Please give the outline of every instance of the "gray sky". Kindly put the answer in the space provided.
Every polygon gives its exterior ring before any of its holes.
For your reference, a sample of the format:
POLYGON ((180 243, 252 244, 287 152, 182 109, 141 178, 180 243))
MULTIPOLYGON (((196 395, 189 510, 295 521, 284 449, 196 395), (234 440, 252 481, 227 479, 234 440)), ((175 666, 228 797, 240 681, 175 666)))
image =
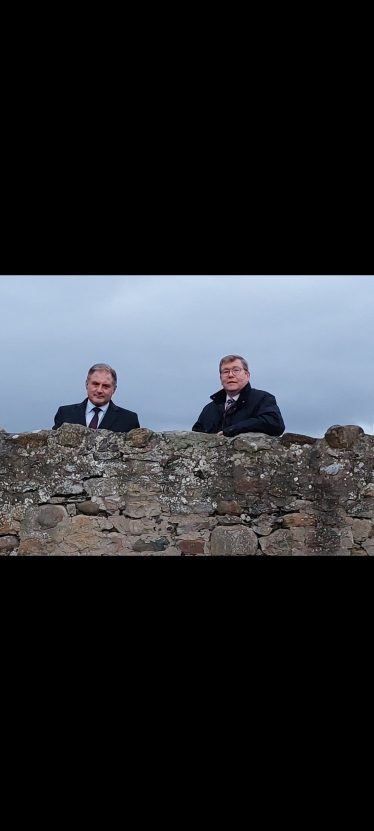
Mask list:
POLYGON ((288 431, 320 436, 333 424, 360 424, 367 432, 374 433, 374 397, 372 375, 374 352, 373 318, 374 300, 374 280, 372 276, 94 276, 0 276, 0 335, 2 395, 0 406, 0 426, 12 433, 51 427, 58 407, 84 400, 87 369, 96 362, 110 363, 118 373, 118 388, 113 400, 119 405, 138 412, 141 425, 154 430, 189 430, 209 398, 220 386, 217 366, 221 357, 232 352, 243 355, 249 361, 252 386, 275 394, 288 431))

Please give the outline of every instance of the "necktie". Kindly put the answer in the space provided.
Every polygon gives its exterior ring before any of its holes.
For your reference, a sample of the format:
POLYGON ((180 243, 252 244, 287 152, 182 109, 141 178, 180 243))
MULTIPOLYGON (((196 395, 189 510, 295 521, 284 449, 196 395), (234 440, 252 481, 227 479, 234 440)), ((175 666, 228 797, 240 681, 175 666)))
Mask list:
POLYGON ((99 414, 102 410, 98 407, 93 407, 95 414, 92 419, 89 425, 88 424, 89 428, 97 429, 98 427, 98 422, 99 414))
POLYGON ((231 398, 228 398, 226 404, 226 410, 234 404, 235 404, 235 400, 231 398))

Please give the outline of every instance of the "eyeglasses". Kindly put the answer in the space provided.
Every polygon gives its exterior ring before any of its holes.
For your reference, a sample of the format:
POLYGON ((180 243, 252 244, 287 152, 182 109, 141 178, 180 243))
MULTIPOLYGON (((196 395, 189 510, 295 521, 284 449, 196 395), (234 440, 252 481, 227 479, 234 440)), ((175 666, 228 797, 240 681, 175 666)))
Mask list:
POLYGON ((245 370, 242 368, 235 368, 231 370, 225 369, 223 371, 222 369, 220 374, 224 376, 227 376, 232 373, 232 374, 237 375, 241 373, 241 372, 245 370))

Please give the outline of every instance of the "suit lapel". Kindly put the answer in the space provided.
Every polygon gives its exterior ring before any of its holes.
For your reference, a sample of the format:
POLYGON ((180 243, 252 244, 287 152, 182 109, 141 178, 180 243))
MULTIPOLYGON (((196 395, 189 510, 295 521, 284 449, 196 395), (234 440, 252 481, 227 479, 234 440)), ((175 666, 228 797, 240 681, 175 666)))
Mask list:
POLYGON ((106 413, 99 426, 99 429, 110 429, 114 422, 116 421, 118 408, 110 401, 108 409, 106 413))
POLYGON ((81 424, 82 426, 86 426, 86 415, 85 417, 86 407, 88 399, 86 399, 80 404, 75 406, 77 411, 75 415, 76 415, 77 419, 74 423, 81 424))

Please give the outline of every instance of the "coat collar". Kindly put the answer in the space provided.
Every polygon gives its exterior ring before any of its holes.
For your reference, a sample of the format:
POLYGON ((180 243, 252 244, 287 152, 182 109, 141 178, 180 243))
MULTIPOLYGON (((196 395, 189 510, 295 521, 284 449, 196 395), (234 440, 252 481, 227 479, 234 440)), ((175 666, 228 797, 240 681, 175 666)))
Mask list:
MULTIPOLYGON (((211 396, 211 400, 217 405, 225 404, 226 400, 226 391, 223 389, 216 393, 211 396)), ((239 397, 236 402, 236 405, 239 406, 245 401, 251 388, 249 381, 246 386, 240 391, 239 397)))

